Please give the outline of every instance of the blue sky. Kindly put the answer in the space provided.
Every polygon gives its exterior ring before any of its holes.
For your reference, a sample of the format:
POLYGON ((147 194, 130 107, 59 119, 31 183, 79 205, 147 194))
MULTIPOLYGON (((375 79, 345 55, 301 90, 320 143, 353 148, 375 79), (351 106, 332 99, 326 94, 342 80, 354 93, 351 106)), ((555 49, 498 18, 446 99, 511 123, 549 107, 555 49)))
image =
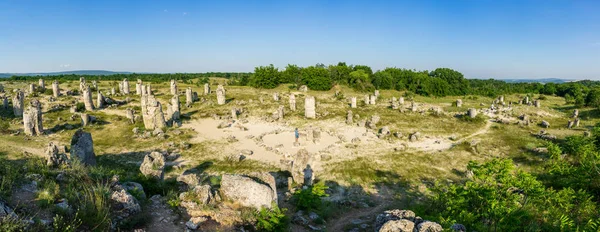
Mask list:
POLYGON ((545 0, 541 1, 483 0, 397 1, 199 1, 109 1, 68 1, 0 0, 0 72, 40 72, 94 69, 122 71, 155 72, 252 71, 255 66, 272 64, 282 68, 289 63, 306 66, 318 63, 330 64, 344 61, 350 64, 365 64, 377 69, 396 67, 422 70, 445 66, 460 71, 470 78, 577 78, 600 79, 600 1, 545 0))

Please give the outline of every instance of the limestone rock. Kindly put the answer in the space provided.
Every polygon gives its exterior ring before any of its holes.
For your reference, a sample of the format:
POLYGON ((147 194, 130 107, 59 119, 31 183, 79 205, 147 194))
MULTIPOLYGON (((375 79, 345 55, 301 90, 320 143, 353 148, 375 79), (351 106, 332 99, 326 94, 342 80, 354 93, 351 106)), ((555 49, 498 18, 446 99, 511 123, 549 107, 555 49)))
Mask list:
POLYGON ((93 142, 91 134, 80 129, 74 134, 71 141, 70 160, 77 159, 84 164, 94 166, 96 165, 96 160, 93 146, 93 142))
POLYGON ((313 96, 306 96, 305 101, 305 117, 308 118, 316 118, 316 114, 315 99, 313 96))
POLYGON ((440 232, 444 231, 442 227, 442 226, 435 222, 428 221, 424 221, 424 222, 418 224, 415 231, 418 232, 440 232))
POLYGON ((42 135, 44 131, 42 123, 42 116, 41 103, 37 100, 32 100, 27 110, 23 114, 24 133, 31 136, 36 135, 42 135))
MULTIPOLYGON (((306 149, 301 149, 296 153, 292 162, 291 170, 290 171, 292 175, 294 182, 299 183, 304 183, 305 179, 305 169, 310 169, 311 167, 312 161, 312 157, 308 152, 306 149)), ((315 177, 310 177, 313 178, 315 177)))
POLYGON ((87 85, 83 87, 82 96, 83 94, 83 102, 85 106, 86 111, 92 111, 94 110, 94 106, 93 102, 92 93, 89 86, 88 87, 87 85))
POLYGON ((64 148, 61 150, 57 145, 52 142, 51 141, 45 151, 45 157, 47 161, 47 165, 50 166, 56 166, 65 165, 69 163, 69 161, 64 148))
POLYGON ((147 177, 150 177, 161 180, 164 178, 165 159, 163 155, 164 154, 162 154, 158 152, 152 152, 152 153, 145 156, 140 168, 141 173, 147 177))
POLYGON ((222 105, 225 104, 226 100, 226 93, 225 89, 222 85, 218 85, 217 90, 217 103, 218 105, 222 105))
POLYGON ((230 175, 226 174, 222 176, 220 192, 224 198, 238 203, 243 206, 249 207, 253 207, 260 210, 262 207, 271 208, 272 202, 276 201, 277 196, 273 194, 273 189, 267 185, 256 181, 249 177, 237 175, 230 175))
POLYGON ((24 99, 25 97, 23 92, 19 90, 15 92, 15 96, 13 96, 12 101, 13 106, 13 110, 14 116, 19 117, 23 115, 24 107, 24 99))
POLYGON ((377 231, 382 232, 413 232, 414 226, 414 222, 405 219, 401 219, 399 220, 392 220, 388 221, 382 225, 382 227, 377 231))
POLYGON ((291 93, 289 97, 289 106, 291 111, 296 111, 296 101, 295 94, 291 93))
POLYGON ((141 212, 141 208, 137 200, 129 193, 124 189, 118 191, 114 191, 111 195, 111 199, 113 202, 113 206, 115 210, 120 217, 125 218, 141 212))

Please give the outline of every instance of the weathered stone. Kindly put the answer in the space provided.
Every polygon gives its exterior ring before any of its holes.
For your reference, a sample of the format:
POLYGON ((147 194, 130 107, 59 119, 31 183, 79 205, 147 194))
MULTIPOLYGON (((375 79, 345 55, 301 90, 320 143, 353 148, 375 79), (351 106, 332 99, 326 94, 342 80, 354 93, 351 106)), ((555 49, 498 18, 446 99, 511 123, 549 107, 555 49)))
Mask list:
POLYGON ((544 120, 541 122, 541 126, 545 128, 549 128, 550 127, 550 123, 544 120))
POLYGON ((382 225, 382 227, 377 231, 380 232, 413 232, 414 226, 414 222, 405 219, 401 219, 399 220, 392 220, 388 221, 382 225))
POLYGON ((352 124, 353 122, 353 114, 351 110, 350 109, 347 113, 346 122, 346 124, 352 124))
POLYGON ((424 221, 424 222, 418 224, 416 228, 415 232, 440 232, 444 231, 442 227, 442 226, 435 222, 428 221, 424 221))
POLYGON ((143 199, 147 198, 146 197, 146 193, 145 195, 144 189, 142 185, 136 182, 126 182, 122 184, 122 186, 127 192, 132 193, 133 192, 137 194, 137 196, 143 199))
POLYGON ((171 99, 168 105, 167 116, 168 119, 172 125, 175 125, 180 119, 180 104, 179 95, 174 95, 171 99))
POLYGON ((192 170, 187 170, 177 177, 177 181, 180 182, 184 183, 189 187, 193 187, 199 184, 200 184, 200 177, 199 179, 197 172, 196 174, 196 170, 190 169, 192 170))
POLYGON ((350 102, 351 100, 350 107, 353 108, 357 108, 357 98, 355 97, 351 97, 350 102))
POLYGON ((461 224, 456 223, 454 224, 449 228, 453 231, 456 232, 466 232, 467 230, 465 226, 461 224))
POLYGON ((374 105, 376 104, 376 96, 375 95, 371 95, 370 98, 369 104, 374 105))
POLYGON ((177 81, 173 79, 171 79, 170 82, 170 92, 172 95, 176 95, 178 94, 177 81))
POLYGON ((284 106, 282 105, 281 104, 278 108, 277 112, 278 116, 278 120, 283 120, 284 116, 284 106))
POLYGON ((87 126, 94 121, 95 121, 95 118, 94 117, 89 115, 85 113, 81 113, 82 126, 85 127, 87 126))
POLYGON ((420 133, 418 132, 416 132, 409 135, 409 140, 412 142, 418 141, 420 136, 420 133))
POLYGON ((113 203, 114 210, 120 217, 125 218, 141 212, 141 208, 137 200, 129 193, 125 189, 121 189, 117 191, 114 191, 111 195, 111 199, 113 203))
POLYGON ((123 86, 122 93, 126 95, 130 94, 130 93, 129 83, 126 77, 123 81, 122 86, 123 86))
POLYGON ((536 100, 535 99, 534 104, 536 108, 540 108, 541 106, 541 100, 536 100))
POLYGON ((74 134, 71 141, 70 158, 71 160, 76 159, 82 163, 86 165, 90 165, 95 166, 96 164, 96 160, 93 146, 93 142, 91 134, 80 129, 74 134))
POLYGON ((186 90, 185 94, 186 98, 186 106, 190 107, 193 102, 192 88, 190 87, 189 86, 186 90))
POLYGON ((308 91, 308 87, 305 85, 303 85, 299 87, 299 91, 303 92, 307 92, 308 91))
POLYGON ((222 85, 218 85, 217 90, 217 103, 218 105, 222 105, 226 103, 226 93, 225 89, 222 85))
POLYGON ((401 106, 402 105, 404 104, 404 97, 399 97, 398 102, 401 106))
POLYGON ((147 94, 142 96, 141 104, 142 112, 142 116, 144 123, 145 128, 148 130, 153 130, 157 128, 161 128, 166 127, 166 123, 163 111, 162 110, 162 106, 159 101, 157 101, 155 97, 151 94, 147 94))
POLYGON ((389 127, 385 126, 381 128, 379 132, 379 138, 383 138, 389 135, 390 133, 391 135, 390 129, 389 131, 389 127))
POLYGON ((477 115, 478 114, 476 109, 472 108, 469 108, 467 112, 468 117, 471 118, 475 118, 477 115))
POLYGON ((316 114, 315 99, 313 96, 306 96, 305 99, 305 117, 308 118, 316 118, 316 114))
POLYGON ((111 96, 115 96, 116 94, 115 88, 111 88, 110 90, 110 94, 111 96))
POLYGON ((411 110, 412 112, 416 112, 418 111, 418 107, 416 102, 415 104, 414 100, 412 103, 411 101, 411 110))
POLYGON ((23 115, 24 107, 24 99, 25 97, 23 92, 19 90, 18 89, 15 93, 15 94, 12 99, 13 108, 13 112, 16 117, 19 117, 23 115))
POLYGON ((162 180, 164 177, 165 158, 163 154, 159 152, 152 152, 144 157, 144 159, 140 167, 140 170, 143 175, 147 177, 156 178, 154 179, 162 180))
POLYGON ((33 94, 35 92, 35 88, 34 84, 29 84, 28 87, 28 94, 33 94))
POLYGON ((68 158, 66 154, 66 149, 60 149, 57 145, 52 142, 51 141, 45 151, 45 157, 47 161, 47 165, 50 166, 56 166, 65 165, 69 163, 69 162, 68 158))
POLYGON ((138 79, 137 78, 136 87, 136 95, 141 95, 142 93, 142 80, 138 79))
POLYGON ((291 93, 289 97, 289 106, 291 111, 295 111, 296 109, 296 101, 295 94, 291 93))
POLYGON ((462 107, 463 102, 461 101, 463 100, 459 99, 457 100, 456 101, 456 107, 462 107))
POLYGON ((146 94, 151 95, 153 94, 153 92, 150 84, 147 84, 146 87, 146 94))
POLYGON ((382 226, 386 223, 390 221, 395 221, 404 219, 409 221, 414 222, 416 216, 414 212, 409 210, 401 210, 395 209, 393 210, 389 210, 385 211, 381 214, 377 215, 375 222, 375 231, 379 231, 382 226))
POLYGON ((42 135, 44 131, 43 129, 41 103, 37 100, 32 100, 29 107, 27 109, 23 114, 24 133, 31 136, 36 135, 42 135))
POLYGON ((135 122, 134 110, 130 108, 127 108, 126 111, 126 118, 129 120, 130 124, 134 124, 135 122))
POLYGON ((185 223, 186 227, 190 230, 197 230, 200 225, 208 220, 206 217, 192 217, 185 223))
POLYGON ((92 93, 89 86, 88 87, 87 85, 83 87, 82 96, 83 94, 83 102, 85 106, 86 111, 92 111, 94 110, 94 106, 93 102, 92 93))
POLYGON ((45 83, 44 79, 39 79, 38 84, 38 86, 41 91, 45 91, 45 83))
POLYGON ((208 83, 205 83, 204 86, 204 95, 209 95, 211 93, 210 86, 208 83))
POLYGON ((53 81, 52 86, 53 96, 56 98, 58 98, 60 94, 60 91, 58 81, 54 80, 56 81, 53 81))
MULTIPOLYGON (((313 160, 311 155, 310 155, 306 149, 300 149, 295 155, 292 162, 291 170, 290 171, 292 175, 294 182, 299 183, 304 183, 305 179, 305 174, 304 170, 308 168, 309 169, 311 168, 312 160, 313 160)), ((314 176, 310 177, 314 179, 314 176)))
POLYGON ((367 122, 366 127, 372 129, 373 129, 377 128, 377 124, 380 120, 380 117, 377 115, 373 115, 367 122))
POLYGON ((237 175, 230 175, 226 174, 222 176, 220 191, 224 198, 238 203, 243 206, 249 207, 253 207, 260 210, 263 207, 268 208, 272 208, 272 203, 277 201, 277 195, 274 195, 274 190, 269 185, 258 182, 249 177, 237 175))
POLYGON ((279 101, 279 94, 280 93, 276 92, 274 93, 273 94, 273 100, 275 101, 279 101))
POLYGON ((574 126, 574 122, 570 120, 568 120, 567 128, 570 129, 574 126))
POLYGON ((579 110, 577 109, 576 108, 573 112, 572 116, 570 117, 574 118, 577 118, 579 115, 579 110))
POLYGON ((105 100, 105 99, 101 92, 99 90, 97 93, 97 106, 99 109, 104 108, 105 100))
POLYGON ((9 105, 9 101, 7 97, 3 96, 4 97, 0 97, 1 98, 2 98, 3 105, 3 109, 6 110, 8 110, 10 106, 9 105))

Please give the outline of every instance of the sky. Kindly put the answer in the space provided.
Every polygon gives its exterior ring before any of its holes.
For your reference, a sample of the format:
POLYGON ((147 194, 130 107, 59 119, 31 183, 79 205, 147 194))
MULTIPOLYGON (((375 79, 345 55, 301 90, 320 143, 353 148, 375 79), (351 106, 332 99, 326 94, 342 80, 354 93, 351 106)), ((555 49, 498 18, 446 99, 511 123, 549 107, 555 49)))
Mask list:
POLYGON ((0 73, 48 72, 76 70, 99 70, 170 73, 175 72, 251 72, 257 66, 273 64, 282 69, 289 63, 307 67, 318 63, 333 64, 342 61, 351 64, 369 65, 375 70, 391 67, 424 70, 446 67, 462 72, 468 78, 545 78, 600 79, 600 1, 570 0, 451 0, 429 1, 425 0, 367 1, 258 1, 252 0, 230 1, 166 1, 108 0, 104 1, 82 0, 77 1, 49 0, 0 0, 0 73))

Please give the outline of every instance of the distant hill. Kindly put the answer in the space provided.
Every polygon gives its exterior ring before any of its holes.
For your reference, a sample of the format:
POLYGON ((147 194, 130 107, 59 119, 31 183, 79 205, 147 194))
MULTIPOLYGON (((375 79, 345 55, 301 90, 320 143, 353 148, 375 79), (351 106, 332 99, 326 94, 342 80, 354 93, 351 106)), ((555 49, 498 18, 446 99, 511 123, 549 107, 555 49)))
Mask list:
MULTIPOLYGON (((556 84, 560 83, 573 82, 578 80, 569 79, 551 78, 529 79, 525 78, 519 79, 514 78, 516 79, 494 79, 496 80, 503 81, 509 83, 558 83, 556 84)), ((487 80, 489 78, 472 78, 475 79, 487 80)))
POLYGON ((45 76, 66 75, 73 75, 71 74, 78 75, 103 75, 124 74, 130 74, 133 72, 118 72, 102 70, 77 70, 73 71, 56 72, 40 73, 0 73, 0 78, 7 78, 13 76, 45 76))

